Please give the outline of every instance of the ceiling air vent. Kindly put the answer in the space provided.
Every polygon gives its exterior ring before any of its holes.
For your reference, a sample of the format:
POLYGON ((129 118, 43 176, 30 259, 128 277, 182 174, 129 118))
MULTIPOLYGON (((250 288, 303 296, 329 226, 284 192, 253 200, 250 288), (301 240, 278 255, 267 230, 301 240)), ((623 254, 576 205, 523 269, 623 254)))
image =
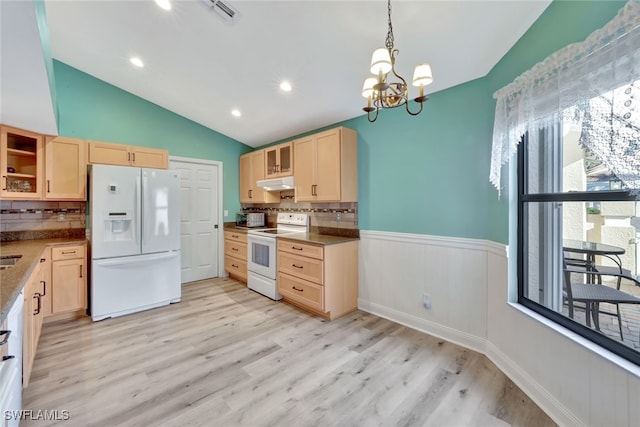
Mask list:
POLYGON ((240 13, 227 1, 217 0, 201 0, 222 19, 226 22, 231 23, 236 21, 240 17, 240 13))

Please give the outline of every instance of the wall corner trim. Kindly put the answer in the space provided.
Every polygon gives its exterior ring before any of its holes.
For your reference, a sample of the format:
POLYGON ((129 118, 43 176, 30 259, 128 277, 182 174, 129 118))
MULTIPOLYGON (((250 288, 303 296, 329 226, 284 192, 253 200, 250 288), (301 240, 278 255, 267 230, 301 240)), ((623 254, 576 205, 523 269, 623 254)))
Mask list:
POLYGON ((563 405, 560 401, 555 398, 542 386, 524 370, 523 370, 490 341, 486 341, 486 347, 483 353, 504 373, 533 400, 536 404, 540 406, 547 415, 560 425, 582 426, 586 426, 582 420, 577 417, 563 405))
POLYGON ((473 335, 440 324, 387 307, 361 299, 358 299, 358 308, 363 311, 367 312, 429 335, 437 337, 480 353, 484 353, 486 340, 473 335))

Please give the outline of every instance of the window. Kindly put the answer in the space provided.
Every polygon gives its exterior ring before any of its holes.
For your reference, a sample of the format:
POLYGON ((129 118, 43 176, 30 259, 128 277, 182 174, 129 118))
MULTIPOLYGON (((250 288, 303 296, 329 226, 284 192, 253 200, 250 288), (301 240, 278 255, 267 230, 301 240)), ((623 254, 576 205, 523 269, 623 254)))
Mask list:
MULTIPOLYGON (((640 203, 610 169, 595 155, 584 148, 580 141, 584 138, 585 126, 564 120, 535 132, 528 131, 518 146, 518 301, 522 304, 631 361, 640 364, 640 214, 640 203)), ((592 120, 591 127, 597 127, 598 123, 592 120)))
POLYGON ((517 252, 518 302, 635 363, 640 365, 640 257, 638 245, 640 226, 640 107, 640 25, 640 2, 630 1, 625 4, 611 21, 592 33, 582 42, 570 44, 550 55, 494 93, 496 102, 489 178, 500 194, 504 188, 500 169, 518 153, 518 183, 517 192, 518 219, 517 252))

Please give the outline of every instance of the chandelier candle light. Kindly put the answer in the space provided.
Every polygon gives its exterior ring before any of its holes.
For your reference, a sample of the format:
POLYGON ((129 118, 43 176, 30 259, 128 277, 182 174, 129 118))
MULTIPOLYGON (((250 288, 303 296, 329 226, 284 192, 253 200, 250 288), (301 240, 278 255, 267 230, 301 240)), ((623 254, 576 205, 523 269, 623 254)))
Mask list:
POLYGON ((368 105, 362 109, 367 113, 369 122, 374 122, 378 116, 379 108, 394 108, 404 105, 409 114, 415 116, 422 112, 424 102, 428 101, 428 96, 424 96, 424 86, 432 83, 433 79, 430 65, 425 63, 415 66, 412 84, 419 87, 419 96, 413 100, 421 105, 417 112, 412 112, 409 107, 408 96, 408 87, 405 79, 395 72, 395 58, 400 50, 394 48, 394 38, 391 17, 391 9, 390 0, 388 0, 388 31, 384 48, 378 48, 373 52, 370 71, 377 77, 370 77, 365 80, 361 94, 368 100, 368 105), (394 75, 396 81, 392 81, 394 75))

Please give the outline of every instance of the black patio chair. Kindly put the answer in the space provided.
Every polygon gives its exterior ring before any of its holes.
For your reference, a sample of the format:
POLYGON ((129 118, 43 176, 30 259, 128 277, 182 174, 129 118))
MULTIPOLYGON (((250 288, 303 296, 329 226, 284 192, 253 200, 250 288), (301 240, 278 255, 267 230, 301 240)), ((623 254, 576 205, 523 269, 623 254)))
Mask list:
POLYGON ((574 304, 577 302, 585 304, 586 325, 590 327, 590 317, 592 318, 596 330, 600 331, 599 316, 601 314, 617 317, 621 340, 624 340, 622 329, 622 321, 619 304, 635 304, 640 305, 640 298, 620 290, 621 276, 620 270, 613 266, 612 270, 602 268, 598 270, 588 268, 571 259, 563 258, 564 288, 564 295, 568 305, 569 317, 574 318, 574 304), (616 287, 610 286, 601 278, 608 276, 616 278, 616 287), (611 304, 615 307, 615 312, 604 310, 600 307, 601 302, 611 304), (578 280, 572 279, 572 274, 579 275, 588 280, 578 280), (594 276, 591 280, 588 276, 594 276))

